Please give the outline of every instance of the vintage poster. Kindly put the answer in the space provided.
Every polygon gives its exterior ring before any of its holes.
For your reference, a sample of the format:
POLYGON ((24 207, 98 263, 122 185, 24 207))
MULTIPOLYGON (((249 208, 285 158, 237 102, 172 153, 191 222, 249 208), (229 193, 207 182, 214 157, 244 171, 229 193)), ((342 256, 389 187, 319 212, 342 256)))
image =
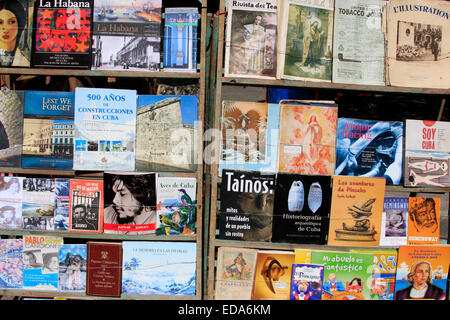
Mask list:
POLYGON ((22 166, 24 168, 59 169, 71 170, 73 166, 73 148, 74 126, 74 104, 75 96, 73 92, 41 91, 26 91, 25 96, 25 105, 24 112, 22 166))
POLYGON ((91 39, 93 4, 92 0, 53 1, 48 0, 35 1, 33 48, 31 58, 31 66, 38 68, 60 68, 83 69, 90 69, 91 53, 91 39))
POLYGON ((331 82, 332 76, 332 65, 334 5, 334 0, 286 0, 280 14, 280 29, 278 63, 278 78, 294 80, 299 80, 331 82))
POLYGON ((197 166, 198 140, 197 136, 198 132, 198 97, 195 95, 138 95, 137 100, 136 131, 136 171, 143 172, 170 171, 195 171, 197 166))
POLYGON ((75 91, 75 127, 73 169, 80 170, 103 171, 107 170, 120 171, 135 171, 136 110, 136 90, 85 88, 77 87, 75 91))
POLYGON ((382 30, 382 12, 387 1, 381 0, 336 0, 334 10, 333 55, 333 66, 332 79, 333 83, 343 83, 363 85, 385 85, 384 73, 385 61, 385 41, 384 34, 382 30))
POLYGON ((450 172, 449 168, 450 162, 450 122, 406 119, 405 124, 405 145, 404 186, 450 187, 450 172))
POLYGON ((92 40, 92 70, 117 70, 140 71, 159 71, 160 60, 162 0, 136 0, 132 1, 116 0, 96 0, 94 6, 94 10, 92 40))
POLYGON ((380 240, 379 247, 396 247, 407 244, 408 224, 408 219, 409 197, 385 197, 384 200, 381 229, 380 240))
POLYGON ((23 259, 22 255, 23 247, 23 239, 0 239, 0 289, 18 288, 22 288, 23 284, 23 259))
POLYGON ((450 3, 446 1, 429 0, 425 3, 420 0, 393 0, 387 6, 386 24, 387 40, 387 63, 388 83, 393 86, 439 88, 446 89, 450 88, 450 26, 449 21, 450 3))
POLYGON ((380 237, 381 223, 384 200, 385 186, 385 178, 365 177, 339 176, 333 176, 332 183, 332 193, 328 245, 345 246, 378 246, 380 237))
POLYGON ((276 168, 278 148, 279 105, 268 103, 226 100, 222 102, 222 110, 221 125, 222 135, 221 152, 219 162, 219 177, 223 169, 246 170, 254 170, 262 172, 276 172, 276 168))
POLYGON ((433 198, 411 197, 409 199, 408 214, 408 226, 407 243, 408 245, 431 244, 439 244, 440 226, 440 198, 433 198))
POLYGON ((323 283, 324 267, 323 265, 296 263, 294 263, 292 267, 291 289, 290 296, 290 300, 321 300, 322 296, 322 287, 323 283))
POLYGON ((23 177, 0 176, 0 229, 22 229, 22 195, 23 177))
POLYGON ((333 175, 335 168, 336 142, 336 134, 338 110, 337 105, 331 102, 323 101, 286 101, 286 103, 280 103, 280 125, 278 163, 278 171, 286 173, 294 173, 318 175, 333 175))
POLYGON ((251 300, 254 276, 255 274, 256 259, 258 250, 256 249, 241 248, 219 247, 217 253, 217 268, 215 286, 215 300, 251 300))
POLYGON ((197 8, 187 8, 181 7, 179 8, 166 8, 165 11, 164 38, 164 46, 163 67, 164 71, 173 72, 197 72, 197 60, 198 26, 199 14, 197 8))
POLYGON ((224 73, 225 77, 269 78, 275 78, 277 67, 277 42, 278 34, 277 30, 278 18, 278 0, 252 0, 236 1, 228 0, 226 5, 228 13, 226 26, 225 57, 224 73))
POLYGON ((86 288, 87 255, 87 244, 61 244, 58 256, 59 260, 59 278, 58 280, 59 290, 65 292, 85 292, 86 288))
POLYGON ((54 230, 54 218, 56 201, 55 184, 55 179, 51 178, 30 178, 28 177, 23 179, 22 198, 22 209, 23 229, 34 230, 54 230))

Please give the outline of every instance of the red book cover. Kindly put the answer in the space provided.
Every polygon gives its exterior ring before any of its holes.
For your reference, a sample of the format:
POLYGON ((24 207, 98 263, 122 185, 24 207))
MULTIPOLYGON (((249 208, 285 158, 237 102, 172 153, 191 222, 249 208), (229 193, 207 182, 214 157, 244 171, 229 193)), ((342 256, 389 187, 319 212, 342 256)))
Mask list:
POLYGON ((121 293, 122 261, 122 243, 98 242, 87 242, 87 268, 86 291, 86 295, 120 297, 121 293))
POLYGON ((69 224, 69 230, 72 231, 86 232, 101 233, 103 230, 103 207, 104 209, 103 198, 104 190, 103 185, 104 185, 102 180, 94 180, 72 179, 70 181, 70 201, 69 224))

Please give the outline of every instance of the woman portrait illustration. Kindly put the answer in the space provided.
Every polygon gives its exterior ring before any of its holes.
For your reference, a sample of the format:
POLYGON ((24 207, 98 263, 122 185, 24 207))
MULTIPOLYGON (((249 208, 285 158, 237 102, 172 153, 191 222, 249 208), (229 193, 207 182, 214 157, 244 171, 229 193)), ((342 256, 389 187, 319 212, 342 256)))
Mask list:
POLYGON ((25 7, 17 0, 0 0, 0 66, 25 66, 29 63, 29 59, 24 56, 19 47, 20 40, 23 32, 26 28, 27 22, 27 12, 25 7))

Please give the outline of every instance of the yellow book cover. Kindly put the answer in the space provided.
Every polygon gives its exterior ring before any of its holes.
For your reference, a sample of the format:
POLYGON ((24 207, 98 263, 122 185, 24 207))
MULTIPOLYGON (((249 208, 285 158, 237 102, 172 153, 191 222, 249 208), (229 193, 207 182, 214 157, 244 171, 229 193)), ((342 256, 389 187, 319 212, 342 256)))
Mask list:
POLYGON ((427 244, 439 244, 440 224, 440 198, 433 198, 411 197, 409 198, 408 217, 408 228, 407 243, 408 245, 427 244))
POLYGON ((295 256, 294 263, 311 263, 311 254, 312 250, 310 249, 301 249, 298 248, 294 249, 294 251, 295 256))
POLYGON ((385 189, 385 178, 345 176, 333 176, 332 189, 332 200, 330 214, 330 220, 328 238, 328 245, 347 246, 378 246, 380 238, 381 223, 385 189))

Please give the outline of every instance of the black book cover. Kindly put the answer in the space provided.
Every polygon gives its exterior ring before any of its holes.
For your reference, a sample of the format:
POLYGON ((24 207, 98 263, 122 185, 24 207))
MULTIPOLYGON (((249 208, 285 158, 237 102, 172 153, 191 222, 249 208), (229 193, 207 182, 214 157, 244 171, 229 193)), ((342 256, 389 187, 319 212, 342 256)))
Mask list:
POLYGON ((329 216, 331 203, 331 176, 323 176, 292 174, 285 174, 279 173, 277 177, 275 192, 272 242, 282 242, 312 244, 326 244, 326 237, 328 233, 329 216))
POLYGON ((219 239, 253 241, 270 241, 272 234, 272 221, 274 198, 275 178, 275 174, 266 174, 255 171, 241 171, 229 170, 224 169, 222 173, 221 202, 219 220, 219 239))
POLYGON ((39 68, 59 68, 90 69, 91 61, 91 44, 93 0, 38 0, 35 2, 34 23, 33 44, 32 51, 31 66, 39 68))

